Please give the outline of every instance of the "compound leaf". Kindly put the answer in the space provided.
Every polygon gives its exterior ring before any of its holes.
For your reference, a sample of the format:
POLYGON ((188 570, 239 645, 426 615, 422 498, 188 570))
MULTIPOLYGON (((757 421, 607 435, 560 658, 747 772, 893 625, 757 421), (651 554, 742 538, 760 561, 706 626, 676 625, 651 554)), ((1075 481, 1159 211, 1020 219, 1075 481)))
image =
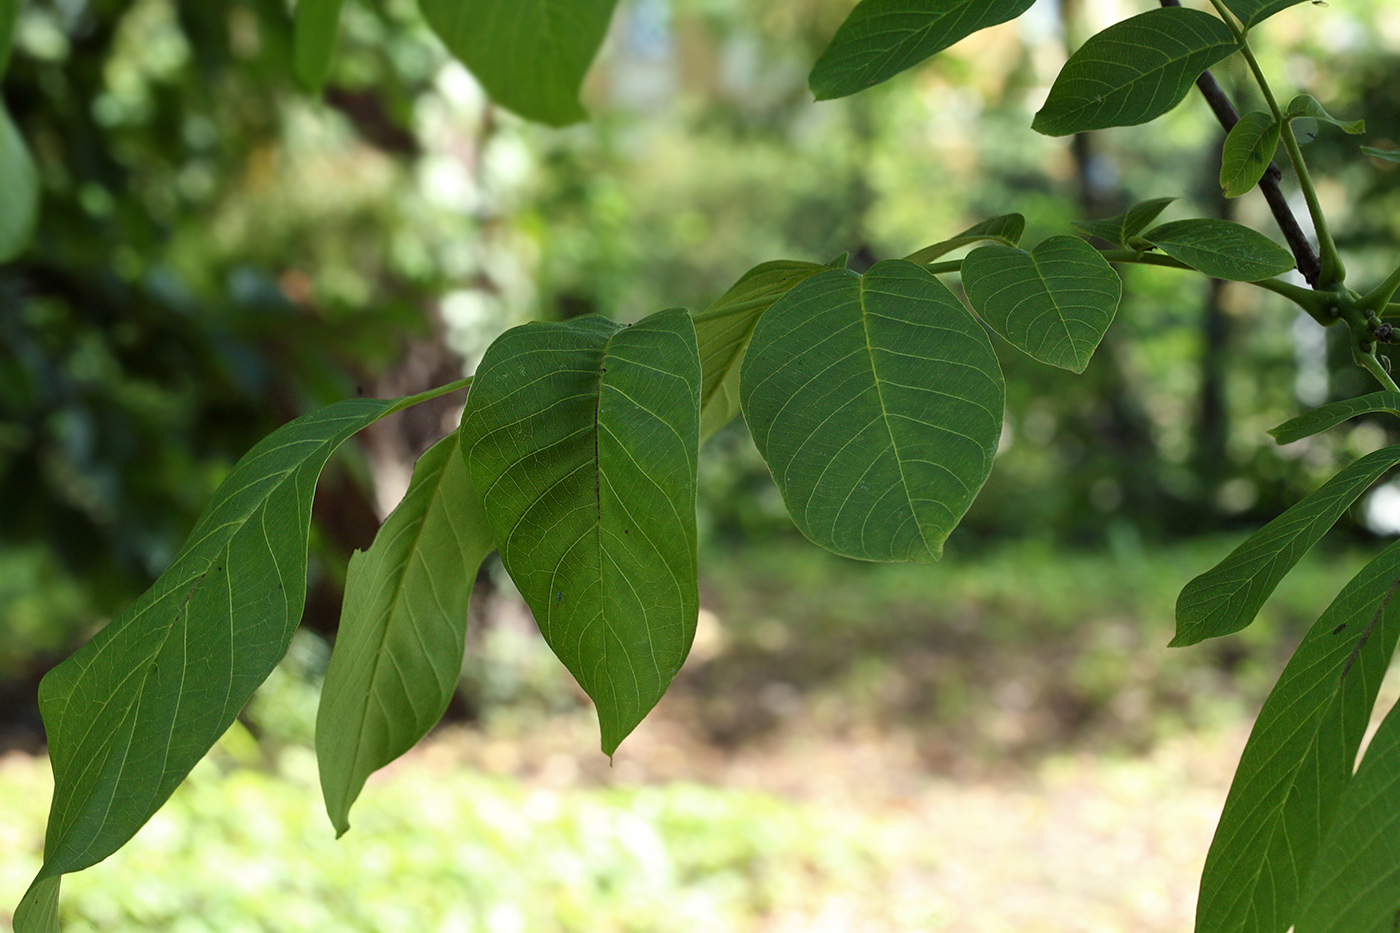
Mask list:
POLYGON ((1130 239, 1138 235, 1159 216, 1164 209, 1177 199, 1173 197, 1164 197, 1143 202, 1131 208, 1125 213, 1108 218, 1085 221, 1073 221, 1074 225, 1089 234, 1114 244, 1126 245, 1130 239))
POLYGON ((962 265, 962 281, 970 303, 985 323, 1019 349, 1042 362, 1078 373, 1083 372, 1116 313, 1122 290, 1121 279, 1098 251, 1077 236, 1057 236, 1046 240, 1029 252, 1000 245, 982 246, 968 255, 962 265))
POLYGON ((696 491, 701 374, 692 316, 678 309, 660 312, 626 328, 594 315, 563 323, 533 323, 509 330, 488 348, 473 383, 461 429, 461 446, 506 568, 532 610, 545 639, 598 706, 603 750, 610 755, 661 697, 690 649, 698 614, 696 491))
POLYGON ((257 444, 228 474, 177 557, 147 592, 41 681, 40 698, 55 779, 43 864, 15 919, 17 931, 44 929, 43 916, 57 893, 59 876, 94 865, 121 847, 155 812, 226 729, 285 652, 300 618, 305 596, 308 537, 313 488, 326 461, 345 439, 378 419, 428 396, 397 400, 356 399, 340 402, 286 424, 257 444))
POLYGON ((467 66, 495 102, 522 116, 552 126, 567 125, 587 118, 578 96, 584 78, 604 38, 617 0, 418 0, 426 20, 454 56, 467 66))
POLYGON ((703 377, 701 404, 700 438, 702 442, 730 421, 739 411, 739 378, 742 361, 757 322, 770 306, 800 281, 829 268, 844 268, 845 256, 826 265, 794 261, 776 261, 763 263, 750 270, 705 311, 694 318, 703 377))
POLYGON ((1252 189, 1263 176, 1273 158, 1280 139, 1281 124, 1268 113, 1261 111, 1252 111, 1244 115, 1229 132, 1223 146, 1220 182, 1226 199, 1240 197, 1252 189))
POLYGON ((1340 797, 1336 816, 1323 843, 1298 910, 1295 933, 1389 933, 1396 929, 1397 906, 1400 902, 1400 859, 1396 858, 1394 841, 1400 829, 1400 704, 1395 705, 1385 717, 1364 754, 1362 761, 1340 797))
POLYGON ((27 245, 32 235, 37 219, 39 203, 39 181, 36 169, 25 144, 2 102, 0 102, 0 205, 5 205, 0 211, 0 262, 8 261, 18 255, 27 245))
POLYGON ((1384 411, 1400 415, 1400 394, 1392 391, 1382 391, 1329 404, 1309 411, 1269 431, 1281 446, 1322 432, 1355 417, 1365 414, 1384 411))
POLYGON ((1294 910, 1345 789, 1381 683, 1400 634, 1400 600, 1392 599, 1400 573, 1400 543, 1391 544, 1349 583, 1307 633, 1262 708, 1243 753, 1203 870, 1197 914, 1197 929, 1228 933, 1276 933, 1292 924, 1294 910))
POLYGON ((1295 262, 1291 253, 1261 233, 1241 224, 1219 219, 1190 219, 1166 223, 1142 234, 1142 238, 1173 258, 1211 277, 1236 281, 1253 282, 1284 273, 1294 268, 1295 262))
POLYGON ((976 224, 953 237, 926 247, 906 257, 907 261, 921 265, 929 263, 954 250, 974 243, 992 241, 1012 248, 1019 243, 1025 229, 1025 217, 1018 213, 998 216, 976 224))
POLYGON ((371 773, 406 752, 439 721, 453 694, 461 673, 468 605, 478 566, 495 546, 454 433, 425 452, 417 463, 405 497, 385 521, 369 550, 351 556, 340 623, 323 688, 316 726, 316 748, 326 809, 339 837, 349 828, 348 811, 371 773))
POLYGON ((326 81, 330 69, 344 0, 298 0, 294 15, 294 64, 296 76, 303 86, 312 91, 319 91, 326 81))
POLYGON ((984 328, 932 273, 907 260, 877 262, 863 277, 849 271, 827 271, 801 282, 759 320, 742 367, 740 392, 744 415, 796 524, 812 541, 834 552, 859 559, 933 561, 989 473, 1001 431, 1004 391, 1001 371, 984 328))
POLYGON ((1303 2, 1305 0, 1224 0, 1225 6, 1242 22, 1246 29, 1250 28, 1267 18, 1293 5, 1303 2))
POLYGON ((882 82, 938 53, 970 34, 1017 17, 1031 6, 1035 0, 862 0, 843 23, 814 66, 808 84, 818 101, 851 95, 882 82))
POLYGON ((1248 538, 1215 567, 1191 580, 1179 595, 1176 608, 1177 628, 1171 646, 1184 646, 1238 631, 1248 626, 1281 579, 1363 492, 1400 459, 1400 445, 1377 450, 1344 468, 1322 486, 1248 538))
POLYGON ((1206 70, 1239 48, 1228 26, 1218 18, 1198 10, 1172 6, 1148 11, 1113 25, 1088 39, 1069 59, 1052 86, 1045 104, 1033 119, 1032 128, 1046 135, 1061 136, 1085 131, 1145 123, 1169 111, 1183 100, 1195 80, 1206 70))
POLYGON ((1285 118, 1289 120, 1301 118, 1309 118, 1333 125, 1353 136, 1365 132, 1365 120, 1344 121, 1334 117, 1327 112, 1318 101, 1308 95, 1299 95, 1292 100, 1285 111, 1285 118))

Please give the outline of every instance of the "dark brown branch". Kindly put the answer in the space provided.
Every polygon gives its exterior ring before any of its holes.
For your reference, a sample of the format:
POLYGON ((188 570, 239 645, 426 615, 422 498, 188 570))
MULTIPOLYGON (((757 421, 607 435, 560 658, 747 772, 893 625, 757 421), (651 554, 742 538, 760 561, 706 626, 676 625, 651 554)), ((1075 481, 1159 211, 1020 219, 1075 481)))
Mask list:
MULTIPOLYGON (((1311 287, 1316 288, 1321 269, 1318 257, 1292 210, 1280 185, 1282 173, 1276 162, 1271 162, 1259 186, 1282 233, 1294 256, 1298 270, 1311 287)), ((1237 111, 1211 72, 1207 70, 1197 79, 1196 84, 1224 130, 1228 133, 1240 119, 1237 111)), ((1180 0, 1160 0, 1161 7, 1180 7, 1180 0)))

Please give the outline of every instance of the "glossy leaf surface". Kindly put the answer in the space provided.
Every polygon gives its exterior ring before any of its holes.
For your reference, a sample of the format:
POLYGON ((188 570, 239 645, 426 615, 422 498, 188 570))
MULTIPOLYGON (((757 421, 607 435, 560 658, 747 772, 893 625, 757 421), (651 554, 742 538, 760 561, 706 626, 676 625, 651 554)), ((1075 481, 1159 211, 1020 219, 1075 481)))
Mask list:
POLYGON ((1184 646, 1238 631, 1249 625, 1283 576, 1316 543, 1356 499, 1400 459, 1400 445, 1375 451, 1344 468, 1311 494, 1248 538, 1218 565, 1190 581, 1179 596, 1176 609, 1177 627, 1171 646, 1184 646))
POLYGON ((670 309, 626 328, 595 315, 560 324, 535 322, 508 331, 489 348, 476 375, 461 428, 462 449, 508 572, 528 603, 547 642, 597 704, 604 751, 610 755, 661 697, 689 650, 698 616, 696 482, 701 376, 694 326, 688 312, 670 309))
POLYGON ((36 169, 23 139, 0 100, 0 205, 5 205, 0 211, 0 263, 13 258, 26 247, 33 234, 39 206, 39 181, 36 169))
POLYGON ((1148 122, 1179 105, 1199 75, 1238 49, 1230 30, 1220 19, 1195 9, 1173 7, 1151 10, 1117 23, 1090 38, 1071 56, 1054 83, 1045 104, 1035 117, 1031 127, 1042 134, 1055 136, 1148 122))
POLYGON ((1129 240, 1142 232, 1161 214, 1163 210, 1177 199, 1173 197, 1165 197, 1146 201, 1136 205, 1122 214, 1097 220, 1083 221, 1073 221, 1074 225, 1089 234, 1113 244, 1126 245, 1129 240))
POLYGON ((1348 583, 1302 641, 1261 710, 1244 751, 1206 861, 1197 912, 1197 929, 1229 933, 1274 933, 1290 926, 1298 899, 1347 783, 1384 675, 1400 634, 1400 600, 1394 599, 1394 584, 1400 577, 1400 544, 1392 544, 1348 583))
POLYGON ((1322 432, 1355 417, 1374 412, 1389 412, 1400 416, 1400 393, 1389 391, 1381 391, 1362 396, 1331 403, 1309 411, 1269 431, 1280 445, 1287 444, 1322 432))
POLYGON ((1220 182, 1226 198, 1240 197, 1255 187, 1263 176, 1274 156, 1280 139, 1281 126, 1268 112, 1252 111, 1244 115, 1228 134, 1223 147, 1220 182))
POLYGON ((313 489, 324 463, 344 440, 383 416, 417 401, 355 399, 334 404, 281 427, 254 447, 231 471, 173 563, 146 593, 42 681, 39 695, 56 780, 42 868, 16 919, 16 930, 38 929, 48 898, 58 896, 58 876, 94 865, 118 849, 143 826, 226 729, 284 653, 300 618, 305 596, 308 537, 313 489))
POLYGON ((1116 312, 1122 291, 1121 279, 1097 251, 1077 236, 1057 236, 1046 240, 1029 252, 1000 245, 984 246, 970 253, 962 264, 962 281, 971 305, 986 324, 1019 349, 1042 362, 1078 373, 1084 371, 1116 312))
POLYGON ((1025 217, 1017 212, 995 217, 972 226, 953 237, 926 247, 907 257, 907 261, 917 264, 929 263, 954 250, 977 243, 991 241, 1010 247, 1016 247, 1025 231, 1025 217))
POLYGON ((749 271, 704 312, 694 317, 703 376, 700 435, 702 442, 730 421, 740 411, 739 380, 742 361, 757 322, 772 304, 799 282, 829 268, 844 268, 845 258, 839 256, 840 262, 834 266, 792 261, 777 261, 764 263, 749 271))
POLYGON ((836 553, 859 559, 933 561, 987 477, 1000 435, 1005 390, 1000 368, 983 327, 933 274, 905 260, 879 262, 861 277, 850 271, 828 271, 802 282, 773 306, 757 325, 741 373, 741 397, 746 421, 797 525, 812 541, 836 553))
POLYGON ((439 721, 455 690, 461 673, 469 598, 479 565, 494 546, 481 503, 471 483, 455 432, 422 454, 403 500, 389 515, 368 552, 355 552, 350 560, 340 625, 323 686, 316 728, 316 748, 326 809, 339 837, 349 828, 348 811, 371 773, 408 751, 439 721))
POLYGON ((1211 277, 1236 281, 1253 282, 1284 273, 1294 268, 1295 262, 1290 252, 1261 233, 1238 223, 1216 219, 1190 219, 1166 223, 1142 234, 1142 238, 1173 258, 1211 277))
POLYGON ((1400 900, 1400 861, 1396 852, 1396 838, 1400 831, 1400 704, 1395 705, 1386 716, 1369 745, 1356 772, 1339 800, 1338 812, 1320 852, 1300 908, 1294 933, 1391 933, 1396 929, 1400 900))
POLYGON ((818 101, 848 96, 880 83, 925 60, 974 32, 1013 19, 1028 9, 1035 0, 862 0, 846 19, 816 63, 809 78, 809 86, 818 101))
POLYGON ((338 31, 339 21, 344 0, 298 0, 294 15, 294 62, 297 79, 309 90, 319 91, 325 82, 330 70, 338 31))
POLYGON ((453 55, 462 61, 487 91, 493 101, 529 119, 555 126, 567 125, 587 118, 578 98, 582 82, 606 34, 616 0, 418 0, 425 18, 453 55))
POLYGON ((1285 116, 1290 119, 1307 118, 1317 120, 1338 127, 1348 134, 1357 135, 1365 132, 1365 120, 1346 121, 1334 117, 1323 108, 1321 104, 1309 95, 1299 95, 1292 100, 1285 111, 1285 116))
POLYGON ((1225 5, 1243 24, 1246 28, 1250 28, 1267 18, 1291 6, 1304 2, 1304 0, 1224 0, 1225 5))

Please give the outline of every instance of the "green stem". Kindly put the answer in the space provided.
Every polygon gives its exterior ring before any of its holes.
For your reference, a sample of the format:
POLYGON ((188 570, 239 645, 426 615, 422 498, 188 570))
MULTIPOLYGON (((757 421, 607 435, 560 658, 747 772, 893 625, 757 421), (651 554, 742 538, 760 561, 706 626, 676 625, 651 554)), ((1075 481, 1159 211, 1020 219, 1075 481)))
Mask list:
POLYGON ((1400 388, 1377 358, 1374 353, 1364 353, 1357 349, 1353 355, 1356 361, 1370 372, 1380 383, 1384 389, 1395 392, 1400 392, 1400 388))
POLYGON ((1400 267, 1397 267, 1383 282, 1358 300, 1358 304, 1361 308, 1383 314, 1396 306, 1390 303, 1391 299, 1400 288, 1400 267))
POLYGON ((399 411, 469 387, 472 383, 474 377, 467 377, 438 387, 430 389, 418 394, 401 398, 394 404, 393 411, 399 411))
POLYGON ((1272 90, 1247 40, 1245 32, 1238 27, 1221 0, 1210 0, 1239 43, 1239 49, 1260 89, 1272 115, 1281 126, 1281 137, 1307 205, 1313 223, 1319 246, 1320 271, 1317 286, 1321 290, 1333 289, 1345 280, 1345 268, 1332 236, 1304 158, 1291 126, 1273 94, 1272 90))

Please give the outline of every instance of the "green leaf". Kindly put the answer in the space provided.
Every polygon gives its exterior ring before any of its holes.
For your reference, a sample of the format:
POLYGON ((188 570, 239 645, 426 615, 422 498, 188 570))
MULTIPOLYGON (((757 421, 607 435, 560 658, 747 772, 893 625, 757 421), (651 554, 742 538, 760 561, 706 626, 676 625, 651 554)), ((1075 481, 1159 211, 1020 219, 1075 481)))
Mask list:
POLYGON ((806 262, 778 261, 763 263, 748 272, 704 312, 694 317, 703 376, 701 407, 700 438, 702 442, 730 421, 740 411, 739 392, 740 367, 755 326, 762 315, 780 298, 799 282, 829 268, 844 268, 844 258, 839 265, 820 265, 806 262))
POLYGON ((0 0, 0 79, 4 78, 12 48, 14 31, 18 16, 20 0, 0 0))
POLYGON ((1182 590, 1176 605, 1177 630, 1170 646, 1184 646, 1238 631, 1249 625, 1283 576, 1315 544, 1357 498, 1400 459, 1400 446, 1392 446, 1373 452, 1344 468, 1318 489, 1252 535, 1214 568, 1196 577, 1182 590))
POLYGON ((812 541, 836 553, 865 560, 934 560, 990 471, 1000 435, 1004 396, 1003 376, 984 328, 941 282, 923 268, 903 260, 877 262, 863 277, 849 271, 827 271, 805 280, 775 304, 758 323, 741 371, 741 398, 745 417, 796 524, 812 541))
POLYGON ((825 264, 823 268, 839 269, 846 268, 850 257, 848 252, 843 252, 825 264))
POLYGON ((1253 111, 1244 115, 1229 132, 1223 146, 1220 182, 1226 198, 1240 197, 1252 189, 1263 176, 1274 157, 1281 135, 1281 125, 1267 112, 1253 111))
POLYGON ((1360 146, 1362 153, 1370 157, 1393 163, 1400 163, 1400 149, 1381 149, 1376 147, 1366 146, 1360 146))
POLYGON ((1044 135, 1060 136, 1097 129, 1142 124, 1168 112, 1183 100, 1193 83, 1203 72, 1239 48, 1228 26, 1216 17, 1195 9, 1173 7, 1151 10, 1118 23, 1091 37, 1071 56, 1054 83, 1044 106, 1036 115, 1031 127, 1044 135))
POLYGON ((1253 282, 1284 273, 1294 268, 1295 263, 1292 254, 1269 238, 1249 227, 1230 221, 1215 219, 1190 219, 1166 223, 1142 234, 1142 238, 1171 257, 1211 277, 1236 281, 1253 282))
POLYGON ((348 811, 371 773, 409 750, 439 721, 455 690, 461 671, 469 599, 477 569, 494 545, 480 501, 470 481, 455 432, 422 454, 403 500, 386 520, 369 551, 352 554, 338 634, 324 683, 316 727, 316 748, 327 811, 339 837, 349 828, 348 811))
POLYGON ((91 866, 117 850, 144 825, 224 731, 283 655, 300 618, 305 596, 307 551, 312 494, 322 466, 344 440, 380 418, 439 392, 402 400, 357 399, 340 402, 285 425, 257 444, 229 473, 173 563, 143 595, 41 682, 40 701, 56 780, 42 866, 25 901, 33 906, 17 915, 17 930, 42 928, 37 918, 56 895, 58 876, 91 866))
POLYGON ((1311 410, 1269 431, 1279 445, 1288 444, 1319 433, 1360 415, 1376 412, 1389 412, 1400 415, 1400 393, 1389 391, 1382 391, 1333 403, 1311 410))
POLYGON ((970 253, 962 263, 962 279, 969 301, 985 323, 1019 349, 1042 362, 1079 373, 1084 371, 1115 314, 1123 289, 1118 275, 1094 248, 1077 236, 1058 236, 1047 239, 1030 252, 1000 245, 984 246, 970 253))
POLYGON ((1393 933, 1400 903, 1400 860, 1396 857, 1395 840, 1400 830, 1400 703, 1385 716, 1341 798, 1336 818, 1324 842, 1298 910, 1295 933, 1393 933))
POLYGON ((1073 221, 1074 225, 1089 234, 1114 244, 1126 245, 1130 239, 1138 235, 1159 216, 1164 209, 1177 199, 1173 197, 1165 197, 1150 200, 1136 205, 1123 214, 1108 218, 1086 221, 1073 221))
POLYGON ((463 62, 487 91, 492 100, 526 118, 554 126, 564 126, 587 118, 578 98, 582 82, 606 34, 616 0, 418 0, 425 18, 453 55, 463 62))
POLYGON ((1400 576, 1400 543, 1391 544, 1346 586, 1303 639, 1260 712, 1242 756, 1203 870, 1196 929, 1227 933, 1274 933, 1291 925, 1302 883, 1307 879, 1345 787, 1381 683, 1400 634, 1400 600, 1393 600, 1394 584, 1400 576))
POLYGON ((809 75, 809 86, 818 101, 848 96, 882 82, 938 53, 974 32, 1016 18, 1033 4, 1034 0, 862 0, 841 26, 809 75))
POLYGON ((907 261, 920 265, 930 263, 949 252, 979 242, 992 241, 1012 248, 1019 243, 1025 228, 1025 217, 1017 212, 995 217, 977 224, 951 238, 924 248, 906 257, 907 261))
POLYGON ((23 140, 0 101, 0 201, 5 207, 0 213, 0 262, 8 261, 24 250, 32 236, 37 219, 39 202, 39 181, 36 169, 23 140))
POLYGON ((696 492, 701 371, 692 318, 683 309, 659 312, 627 328, 593 315, 561 324, 535 323, 512 329, 490 345, 476 376, 461 427, 462 450, 500 549, 502 562, 531 608, 547 642, 595 702, 600 717, 603 750, 609 755, 659 700, 690 649, 698 614, 696 492))
POLYGON ((1285 118, 1291 120, 1301 118, 1310 118, 1339 127, 1347 134, 1358 135, 1365 131, 1365 120, 1344 121, 1330 115, 1315 99, 1308 95, 1299 95, 1292 100, 1285 111, 1285 118))
POLYGON ((1246 29, 1250 28, 1276 13, 1288 7, 1303 2, 1303 0, 1224 0, 1226 7, 1242 22, 1246 29))
POLYGON ((294 31, 294 65, 297 78, 308 90, 319 93, 329 74, 344 0, 298 0, 295 10, 294 31))

